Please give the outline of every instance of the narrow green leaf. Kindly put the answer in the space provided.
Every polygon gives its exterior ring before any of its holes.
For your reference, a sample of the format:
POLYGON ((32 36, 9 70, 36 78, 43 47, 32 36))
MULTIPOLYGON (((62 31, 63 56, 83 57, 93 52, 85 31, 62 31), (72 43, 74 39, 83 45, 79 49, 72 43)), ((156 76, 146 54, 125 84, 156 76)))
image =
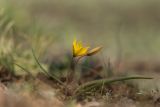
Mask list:
POLYGON ((61 84, 64 85, 64 83, 58 79, 55 75, 51 74, 48 73, 42 66, 36 57, 36 56, 33 49, 32 48, 32 53, 34 58, 36 62, 40 68, 47 76, 52 78, 61 84))
POLYGON ((150 77, 142 77, 134 76, 136 77, 132 76, 134 77, 124 77, 113 79, 104 79, 96 80, 89 82, 86 83, 80 86, 76 89, 74 93, 76 97, 77 96, 80 95, 84 92, 86 92, 96 87, 98 87, 104 84, 105 85, 120 81, 123 81, 137 79, 154 79, 150 77))

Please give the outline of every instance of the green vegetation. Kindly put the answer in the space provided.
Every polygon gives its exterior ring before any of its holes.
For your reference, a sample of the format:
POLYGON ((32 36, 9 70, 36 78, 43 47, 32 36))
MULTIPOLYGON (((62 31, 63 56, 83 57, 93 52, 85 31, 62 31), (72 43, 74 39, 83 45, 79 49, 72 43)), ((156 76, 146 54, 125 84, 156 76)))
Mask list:
POLYGON ((160 27, 159 18, 160 2, 156 0, 129 1, 125 0, 120 1, 116 0, 112 1, 108 0, 86 0, 76 1, 72 0, 68 1, 64 0, 59 1, 45 0, 0 0, 0 106, 11 107, 3 104, 5 100, 11 103, 17 102, 13 98, 14 95, 23 99, 21 100, 13 106, 17 107, 21 105, 17 105, 23 101, 26 103, 26 107, 31 106, 43 106, 52 107, 54 103, 61 107, 65 105, 68 107, 79 107, 83 106, 88 107, 91 102, 100 106, 117 106, 113 104, 119 105, 123 107, 122 103, 127 102, 125 106, 130 106, 141 107, 142 105, 151 106, 157 106, 159 103, 160 96, 159 72, 160 68, 159 59, 160 33, 159 29, 160 27), (78 48, 73 51, 72 41, 75 39, 84 41, 85 45, 79 44, 78 48), (3 96, 3 91, 7 93, 9 97, 3 96), (43 102, 44 105, 40 105, 39 101, 43 102), (89 45, 91 50, 88 50, 87 44, 89 45), (55 103, 57 100, 63 104, 55 103), (93 48, 97 46, 101 46, 103 47, 93 48), (76 53, 73 57, 72 52, 76 53), (29 104, 28 102, 33 102, 29 104))

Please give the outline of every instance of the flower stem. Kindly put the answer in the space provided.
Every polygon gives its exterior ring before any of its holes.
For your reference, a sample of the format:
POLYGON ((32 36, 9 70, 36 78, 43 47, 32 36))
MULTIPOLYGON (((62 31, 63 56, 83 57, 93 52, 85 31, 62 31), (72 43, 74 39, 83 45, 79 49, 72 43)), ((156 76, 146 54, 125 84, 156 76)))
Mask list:
POLYGON ((74 80, 75 74, 75 69, 77 65, 81 58, 83 58, 83 56, 78 57, 76 60, 74 57, 72 58, 71 67, 70 66, 71 70, 72 71, 69 71, 67 75, 68 75, 67 78, 67 82, 70 82, 74 80), (69 79, 70 79, 70 80, 69 81, 69 79))

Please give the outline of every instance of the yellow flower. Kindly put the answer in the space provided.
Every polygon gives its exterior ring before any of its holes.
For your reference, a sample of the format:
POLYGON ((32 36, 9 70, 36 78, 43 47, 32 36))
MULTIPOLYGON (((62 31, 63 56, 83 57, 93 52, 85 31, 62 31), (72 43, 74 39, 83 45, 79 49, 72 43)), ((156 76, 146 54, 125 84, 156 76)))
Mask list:
POLYGON ((85 47, 83 46, 81 41, 74 40, 73 43, 73 57, 84 56, 90 56, 95 54, 100 51, 102 47, 98 47, 93 49, 89 51, 89 49, 88 51, 89 47, 85 47))
POLYGON ((82 43, 77 41, 78 40, 74 40, 73 45, 73 57, 81 56, 85 56, 87 54, 89 47, 83 47, 82 43))

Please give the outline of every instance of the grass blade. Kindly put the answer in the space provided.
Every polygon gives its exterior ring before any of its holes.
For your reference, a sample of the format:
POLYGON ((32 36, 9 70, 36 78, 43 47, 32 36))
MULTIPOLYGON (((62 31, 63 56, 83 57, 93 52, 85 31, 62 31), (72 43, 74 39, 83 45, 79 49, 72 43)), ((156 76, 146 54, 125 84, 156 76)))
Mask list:
POLYGON ((58 82, 59 83, 63 85, 65 84, 57 78, 59 77, 54 76, 56 75, 50 74, 42 67, 42 66, 35 55, 34 50, 32 48, 32 53, 34 58, 36 62, 40 68, 47 76, 52 78, 58 82))
POLYGON ((86 83, 80 86, 76 89, 74 93, 76 96, 80 95, 84 92, 86 92, 96 87, 103 85, 105 85, 120 81, 123 81, 137 79, 154 79, 150 77, 142 77, 134 76, 136 77, 132 76, 134 77, 124 77, 113 79, 104 79, 96 80, 89 82, 86 83))
POLYGON ((33 79, 34 77, 27 69, 16 63, 13 63, 24 71, 28 73, 28 75, 30 75, 33 79))

